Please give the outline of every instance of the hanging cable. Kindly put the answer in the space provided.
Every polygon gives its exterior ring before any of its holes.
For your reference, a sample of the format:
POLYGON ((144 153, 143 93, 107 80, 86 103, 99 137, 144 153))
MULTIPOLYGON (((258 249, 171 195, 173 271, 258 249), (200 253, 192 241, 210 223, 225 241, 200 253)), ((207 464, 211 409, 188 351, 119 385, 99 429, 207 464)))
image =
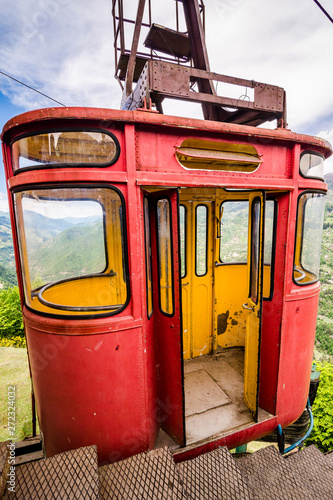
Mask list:
POLYGON ((45 94, 26 84, 9 75, 4 72, 0 70, 0 74, 1 74, 24 86, 49 99, 53 101, 62 106, 66 107, 66 105, 56 100, 45 94))
POLYGON ((327 17, 333 24, 333 19, 328 13, 322 6, 318 0, 314 0, 314 1, 317 5, 327 17))

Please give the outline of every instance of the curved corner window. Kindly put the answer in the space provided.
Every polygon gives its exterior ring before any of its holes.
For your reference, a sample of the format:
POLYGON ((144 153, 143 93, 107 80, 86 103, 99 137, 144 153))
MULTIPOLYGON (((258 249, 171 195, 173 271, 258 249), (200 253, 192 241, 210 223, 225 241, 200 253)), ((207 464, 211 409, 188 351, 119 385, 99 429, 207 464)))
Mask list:
POLYGON ((298 208, 296 234, 295 246, 294 269, 293 277, 295 282, 299 285, 305 285, 313 283, 319 279, 320 256, 324 214, 325 196, 323 193, 311 193, 307 192, 300 195, 298 202, 298 208))
POLYGON ((315 178, 319 179, 324 180, 324 158, 320 155, 316 153, 310 152, 305 152, 301 154, 300 163, 300 171, 302 176, 310 178, 315 178))
POLYGON ((128 299, 127 272, 125 253, 124 207, 122 198, 116 189, 100 187, 70 187, 66 188, 39 188, 16 192, 14 196, 18 235, 26 302, 27 306, 38 312, 55 315, 69 315, 80 316, 115 313, 123 309, 128 299))
POLYGON ((119 156, 120 148, 118 141, 114 135, 109 132, 94 130, 72 130, 68 131, 54 131, 46 133, 30 135, 20 138, 13 143, 11 147, 12 151, 12 160, 14 172, 20 169, 33 168, 39 168, 47 166, 58 167, 65 165, 68 166, 86 166, 90 165, 100 167, 111 165, 116 162, 119 156))

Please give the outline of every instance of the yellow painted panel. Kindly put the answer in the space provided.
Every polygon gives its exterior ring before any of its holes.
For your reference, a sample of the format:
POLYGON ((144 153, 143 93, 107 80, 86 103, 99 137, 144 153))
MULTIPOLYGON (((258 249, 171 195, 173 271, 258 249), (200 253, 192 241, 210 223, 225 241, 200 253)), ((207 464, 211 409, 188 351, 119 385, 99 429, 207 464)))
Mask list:
POLYGON ((245 329, 246 325, 244 309, 242 305, 247 299, 248 294, 247 283, 247 264, 238 264, 236 265, 226 265, 215 267, 216 276, 215 283, 215 319, 216 341, 215 349, 220 348, 232 347, 245 345, 245 329))
POLYGON ((183 335, 183 355, 184 359, 190 359, 191 355, 190 342, 190 323, 189 310, 190 300, 188 284, 185 279, 185 282, 182 287, 182 301, 183 335))
POLYGON ((210 290, 211 286, 208 278, 208 284, 204 283, 200 283, 198 286, 194 286, 193 295, 193 302, 195 305, 192 311, 192 325, 193 347, 193 357, 201 356, 210 352, 210 338, 212 334, 211 319, 211 311, 212 307, 210 290))

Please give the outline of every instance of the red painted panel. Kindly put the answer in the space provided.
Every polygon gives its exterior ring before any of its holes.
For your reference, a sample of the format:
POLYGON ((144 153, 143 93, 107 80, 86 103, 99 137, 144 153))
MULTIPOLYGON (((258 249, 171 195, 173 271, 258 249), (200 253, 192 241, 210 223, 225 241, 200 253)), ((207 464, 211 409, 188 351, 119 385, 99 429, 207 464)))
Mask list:
POLYGON ((141 328, 114 333, 79 336, 51 335, 27 327, 27 341, 40 427, 43 434, 47 456, 83 446, 97 444, 99 462, 113 462, 148 449, 149 438, 146 429, 147 412, 145 402, 145 391, 150 389, 145 385, 142 356, 141 328))
POLYGON ((154 308, 154 328, 157 364, 158 389, 156 409, 162 428, 177 442, 182 446, 185 441, 184 417, 183 377, 182 368, 182 329, 180 303, 179 267, 178 248, 178 193, 175 189, 156 193, 150 197, 152 203, 151 212, 152 216, 151 220, 152 224, 151 230, 152 242, 153 270, 154 308), (155 202, 160 198, 169 198, 171 206, 172 257, 173 263, 174 303, 174 312, 172 316, 167 316, 161 312, 158 300, 158 284, 156 226, 156 219, 155 202))
POLYGON ((285 245, 287 229, 287 219, 289 199, 289 194, 274 196, 277 201, 277 214, 276 237, 275 254, 273 254, 274 265, 273 288, 273 294, 271 299, 263 301, 260 367, 259 406, 272 414, 276 413, 276 401, 280 351, 280 334, 282 317, 283 297, 285 274, 286 247, 285 245))
POLYGON ((279 422, 283 426, 288 425, 297 419, 301 414, 305 408, 308 396, 314 345, 316 326, 318 301, 319 297, 319 283, 309 286, 303 291, 304 297, 287 297, 284 307, 283 319, 281 335, 281 352, 278 383, 277 412, 279 416, 279 422), (312 290, 312 297, 310 293, 312 290))

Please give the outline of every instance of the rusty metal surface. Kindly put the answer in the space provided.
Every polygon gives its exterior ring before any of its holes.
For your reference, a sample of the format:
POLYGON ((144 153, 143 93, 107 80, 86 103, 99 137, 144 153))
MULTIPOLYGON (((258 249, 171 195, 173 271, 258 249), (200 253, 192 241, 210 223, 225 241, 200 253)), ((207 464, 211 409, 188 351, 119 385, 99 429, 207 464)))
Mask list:
POLYGON ((301 451, 290 455, 285 460, 290 470, 292 470, 294 474, 302 478, 302 482, 307 490, 311 495, 311 498, 319 498, 322 500, 333 500, 333 454, 331 454, 331 458, 323 454, 313 445, 305 448, 301 451))
POLYGON ((11 492, 7 488, 4 499, 14 499, 23 500, 36 499, 40 500, 63 499, 99 499, 98 482, 97 457, 97 450, 96 446, 90 446, 67 452, 36 462, 32 462, 16 467, 15 489, 15 493, 11 492))
POLYGON ((226 447, 220 448, 191 460, 177 464, 180 476, 184 483, 184 486, 189 498, 204 500, 221 499, 225 500, 236 499, 244 500, 253 498, 249 489, 248 482, 242 475, 238 467, 236 462, 226 447))
POLYGON ((180 481, 176 467, 172 457, 167 448, 162 448, 152 452, 139 454, 120 462, 110 465, 99 467, 100 487, 100 499, 142 499, 146 500, 167 499, 181 500, 187 498, 184 494, 183 487, 180 481))
POLYGON ((237 463, 242 473, 248 480, 249 485, 256 498, 264 500, 298 500, 313 499, 313 496, 309 492, 303 482, 303 478, 300 479, 288 465, 285 460, 274 446, 269 446, 258 451, 251 455, 238 459, 237 463))
POLYGON ((177 57, 183 58, 187 61, 191 56, 191 48, 188 35, 153 23, 144 43, 145 47, 155 50, 177 57))

